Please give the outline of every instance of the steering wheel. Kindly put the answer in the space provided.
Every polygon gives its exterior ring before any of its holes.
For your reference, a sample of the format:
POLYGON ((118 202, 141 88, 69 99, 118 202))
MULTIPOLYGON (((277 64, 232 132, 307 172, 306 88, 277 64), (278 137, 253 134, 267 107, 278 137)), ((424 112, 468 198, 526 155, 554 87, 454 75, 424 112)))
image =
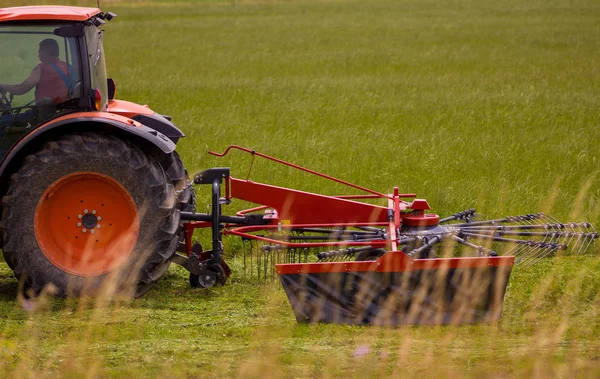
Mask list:
POLYGON ((8 92, 2 89, 0 91, 0 112, 4 113, 12 109, 12 105, 11 104, 14 97, 13 93, 9 93, 8 97, 7 94, 8 92))

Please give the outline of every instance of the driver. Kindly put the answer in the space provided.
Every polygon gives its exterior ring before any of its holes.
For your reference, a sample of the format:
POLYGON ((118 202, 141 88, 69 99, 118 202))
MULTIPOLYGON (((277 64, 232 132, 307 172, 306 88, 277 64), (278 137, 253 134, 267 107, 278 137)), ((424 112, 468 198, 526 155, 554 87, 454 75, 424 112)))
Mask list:
POLYGON ((28 77, 22 83, 12 85, 4 84, 0 84, 0 91, 3 93, 8 92, 14 95, 21 95, 28 92, 35 86, 35 100, 37 104, 50 103, 56 104, 67 100, 69 84, 71 81, 70 77, 70 72, 68 64, 58 59, 59 53, 59 47, 57 41, 51 38, 41 40, 39 47, 38 56, 41 63, 34 67, 28 77))

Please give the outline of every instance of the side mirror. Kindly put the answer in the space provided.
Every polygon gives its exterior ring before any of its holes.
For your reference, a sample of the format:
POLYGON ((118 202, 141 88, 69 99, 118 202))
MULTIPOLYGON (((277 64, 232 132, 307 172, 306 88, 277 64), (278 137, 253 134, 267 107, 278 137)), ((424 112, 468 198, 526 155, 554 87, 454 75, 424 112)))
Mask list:
POLYGON ((107 79, 108 94, 108 98, 109 100, 113 100, 115 98, 116 90, 116 85, 114 79, 110 78, 107 79))

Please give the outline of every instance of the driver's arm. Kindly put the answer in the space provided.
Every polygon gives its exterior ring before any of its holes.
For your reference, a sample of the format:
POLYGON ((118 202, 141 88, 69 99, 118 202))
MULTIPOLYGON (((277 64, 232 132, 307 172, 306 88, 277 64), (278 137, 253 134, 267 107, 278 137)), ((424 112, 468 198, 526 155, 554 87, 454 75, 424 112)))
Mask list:
POLYGON ((14 85, 10 85, 4 84, 0 85, 0 90, 7 91, 15 95, 20 95, 24 94, 28 92, 39 83, 40 79, 40 69, 37 65, 31 72, 27 79, 21 83, 14 85))

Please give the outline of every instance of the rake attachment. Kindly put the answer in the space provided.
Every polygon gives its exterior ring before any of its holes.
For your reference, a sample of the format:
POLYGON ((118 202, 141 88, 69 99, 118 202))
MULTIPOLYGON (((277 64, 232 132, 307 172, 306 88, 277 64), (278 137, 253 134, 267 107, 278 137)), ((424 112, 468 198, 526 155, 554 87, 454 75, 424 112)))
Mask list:
POLYGON ((599 238, 599 234, 590 223, 561 223, 553 217, 542 213, 508 217, 500 219, 478 221, 471 216, 475 215, 474 210, 468 210, 439 221, 441 227, 452 231, 452 238, 459 243, 485 252, 485 247, 473 244, 467 241, 479 241, 487 246, 491 243, 493 252, 500 251, 504 255, 511 255, 515 257, 515 264, 527 267, 535 264, 544 258, 552 255, 559 251, 569 251, 573 254, 580 254, 586 252, 593 242, 599 238), (471 214, 465 217, 463 213, 471 214))
MULTIPOLYGON (((590 223, 562 223, 542 213, 513 216, 492 220, 483 220, 473 208, 440 220, 438 225, 427 227, 401 226, 398 241, 399 249, 411 258, 428 259, 446 256, 472 256, 479 257, 503 255, 515 257, 515 264, 527 268, 560 251, 573 254, 583 254, 600 235, 590 223)), ((386 228, 347 225, 334 227, 281 226, 257 230, 250 228, 233 229, 230 233, 242 236, 244 243, 244 267, 251 277, 255 274, 260 278, 273 278, 275 264, 319 262, 368 261, 378 259, 386 253, 385 246, 390 240, 386 228), (335 245, 334 249, 326 248, 335 245)))
POLYGON ((485 220, 471 208, 442 219, 436 214, 426 213, 430 208, 428 203, 414 194, 400 194, 396 186, 390 195, 365 188, 237 146, 231 146, 222 154, 210 153, 221 157, 231 149, 237 149, 258 156, 364 191, 367 195, 327 196, 238 179, 229 176, 229 169, 213 169, 197 174, 194 179, 195 184, 211 184, 213 189, 212 214, 182 213, 182 219, 194 221, 185 224, 187 258, 179 256, 177 261, 187 267, 196 283, 213 283, 212 274, 221 272, 221 278, 229 274, 222 259, 222 235, 241 236, 244 246, 244 275, 264 280, 278 276, 288 297, 298 322, 324 322, 383 325, 468 323, 497 321, 500 316, 505 291, 514 263, 527 267, 560 251, 571 250, 574 255, 584 253, 599 236, 590 223, 562 223, 550 216, 539 213, 485 220), (190 247, 194 228, 212 227, 213 250, 194 253, 190 247), (229 203, 233 197, 261 205, 254 208, 238 212, 236 216, 221 216, 221 205, 229 203), (387 205, 373 205, 373 199, 382 199, 387 205), (225 185, 225 198, 221 197, 221 184, 225 185))

